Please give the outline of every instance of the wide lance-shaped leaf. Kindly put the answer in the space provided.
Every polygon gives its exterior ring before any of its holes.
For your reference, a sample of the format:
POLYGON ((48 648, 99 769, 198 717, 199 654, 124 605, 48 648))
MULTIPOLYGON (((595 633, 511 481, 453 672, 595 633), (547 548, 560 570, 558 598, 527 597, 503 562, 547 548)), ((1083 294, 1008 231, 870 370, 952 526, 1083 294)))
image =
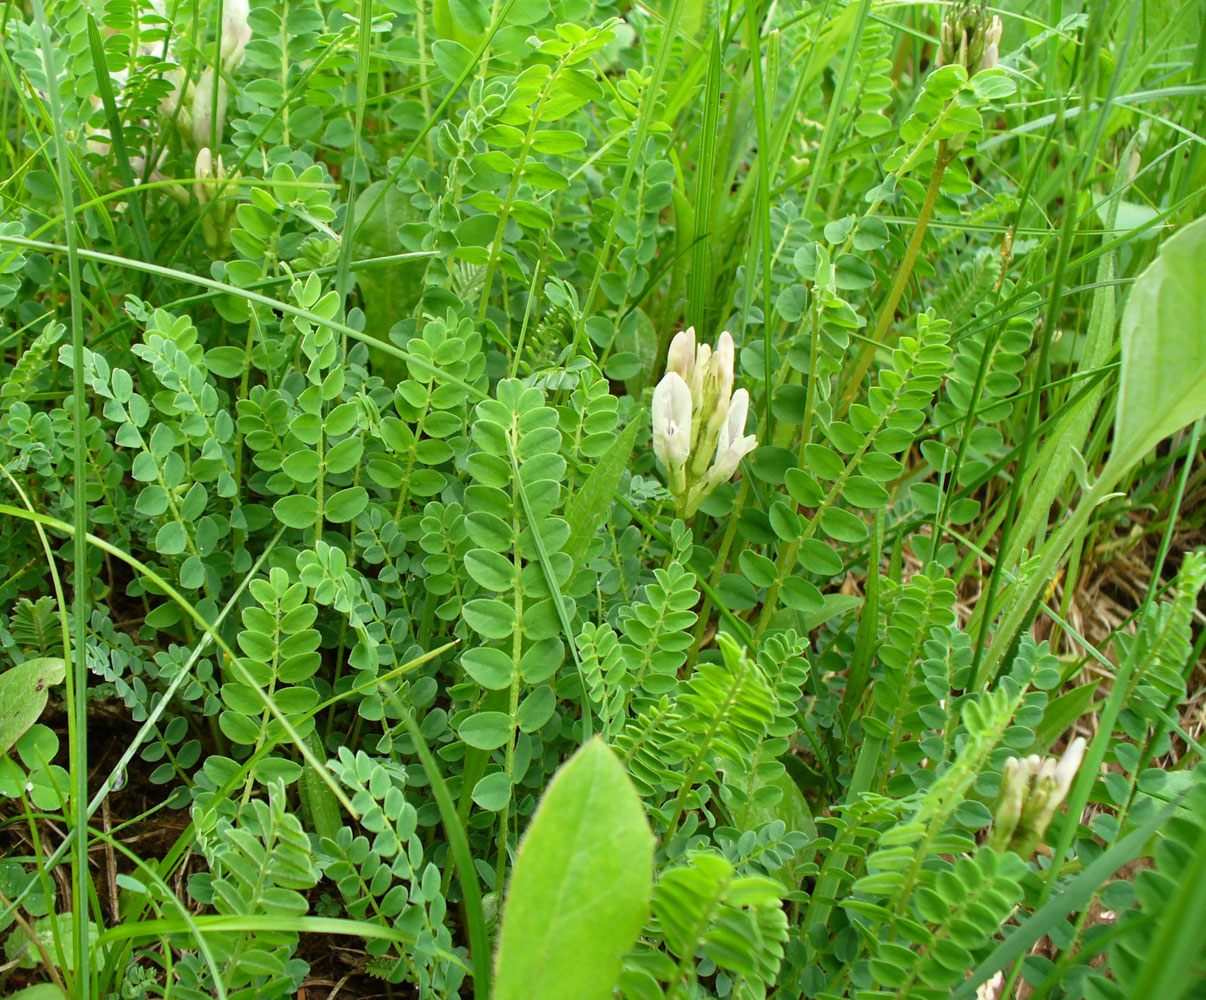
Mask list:
POLYGON ((27 987, 9 995, 9 1000, 65 1000, 67 994, 58 986, 54 984, 39 984, 27 987))
POLYGON ((633 421, 614 441, 600 459, 595 468, 574 496, 566 513, 566 519, 570 526, 570 537, 565 549, 571 556, 575 573, 581 567, 592 539, 603 523, 615 497, 632 452, 637 434, 643 425, 638 421, 633 421))
POLYGON ((581 748, 552 780, 519 847, 502 921, 494 991, 494 1000, 610 1000, 623 961, 649 915, 654 840, 635 789, 618 759, 598 737, 581 748))
POLYGON ((7 752, 40 716, 46 705, 50 687, 63 681, 65 677, 65 661, 58 657, 40 657, 26 661, 0 675, 0 753, 7 752))
POLYGON ((1162 439, 1206 414, 1206 317, 1202 289, 1206 276, 1206 216, 1191 223, 1164 243, 1154 262, 1136 279, 1121 322, 1122 367, 1115 422, 1114 461, 1128 465, 1139 459, 1162 439))
MULTIPOLYGON (((385 181, 377 181, 367 186, 357 197, 354 210, 355 236, 352 251, 355 260, 359 261, 396 255, 407 251, 398 234, 400 226, 421 220, 421 213, 412 208, 410 198, 395 186, 385 181)), ((382 340, 387 340, 389 329, 397 322, 410 314, 422 293, 422 277, 428 262, 422 258, 357 269, 355 275, 361 290, 366 320, 366 332, 382 340)))

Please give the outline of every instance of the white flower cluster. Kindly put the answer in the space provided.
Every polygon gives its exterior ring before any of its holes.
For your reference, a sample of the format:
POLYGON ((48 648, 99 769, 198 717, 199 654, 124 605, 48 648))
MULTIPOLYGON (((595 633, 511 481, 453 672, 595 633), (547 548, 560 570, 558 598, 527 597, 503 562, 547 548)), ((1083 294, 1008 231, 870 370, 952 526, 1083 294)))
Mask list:
POLYGON ((756 436, 744 434, 750 399, 745 389, 733 390, 735 348, 729 332, 721 333, 714 351, 706 344, 697 345, 693 327, 674 336, 668 351, 666 373, 654 391, 652 409, 654 455, 666 470, 669 488, 681 516, 689 519, 715 488, 732 477, 742 458, 757 446, 756 436))
POLYGON ((1078 736, 1070 744, 1058 762, 1053 758, 1041 758, 1036 754, 1023 759, 1014 757, 1006 762, 1000 803, 997 810, 989 843, 1000 850, 1010 849, 1024 857, 1029 857, 1042 839, 1054 816, 1056 810, 1065 799, 1084 757, 1086 741, 1078 736))

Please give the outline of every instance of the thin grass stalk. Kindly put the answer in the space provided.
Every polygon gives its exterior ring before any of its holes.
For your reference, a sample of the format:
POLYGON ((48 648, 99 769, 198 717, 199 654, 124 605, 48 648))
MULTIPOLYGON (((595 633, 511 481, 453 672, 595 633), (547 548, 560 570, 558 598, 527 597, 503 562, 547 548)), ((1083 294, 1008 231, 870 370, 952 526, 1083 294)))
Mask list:
MULTIPOLYGON (((355 239, 355 212, 357 173, 363 161, 362 138, 365 111, 371 36, 372 0, 360 0, 358 32, 358 51, 356 73, 356 98, 352 166, 348 180, 348 190, 345 213, 345 235, 340 244, 336 276, 336 287, 341 303, 346 303, 346 296, 350 291, 348 284, 349 267, 355 239)), ((343 346, 346 353, 346 335, 343 346)))
POLYGON ((84 375, 84 336, 81 297, 81 277, 71 164, 65 129, 53 47, 43 0, 32 0, 46 78, 46 86, 53 122, 59 185, 64 208, 70 303, 70 327, 72 348, 73 526, 74 650, 67 667, 67 696, 70 707, 69 753, 72 784, 72 827, 77 831, 72 875, 73 939, 75 985, 82 995, 91 987, 91 960, 87 914, 89 872, 86 810, 87 796, 87 651, 89 574, 87 564, 87 518, 85 425, 87 417, 84 375))
POLYGON ((773 415, 771 409, 771 399, 773 387, 772 358, 772 336, 771 275, 772 257, 770 233, 770 179, 768 161, 769 128, 765 85, 763 79, 757 4, 754 0, 747 0, 745 11, 745 28, 747 44, 750 50, 750 63, 754 95, 756 135, 760 154, 757 158, 758 180, 756 207, 757 214, 756 227, 752 227, 746 270, 746 287, 743 313, 747 319, 753 302, 757 257, 757 249, 761 249, 761 273, 763 353, 763 387, 764 421, 769 439, 773 433, 773 415))
POLYGON ((694 235, 688 303, 688 325, 699 325, 701 329, 707 329, 712 313, 708 304, 714 291, 711 280, 712 260, 712 208, 715 195, 714 180, 722 68, 719 29, 714 29, 711 35, 700 139, 699 165, 695 173, 694 235))
MULTIPOLYGON (((1063 278, 1067 265, 1075 230, 1075 189, 1068 189, 1065 205, 1066 213, 1062 225, 1053 284, 1040 349, 1037 378, 1041 378, 1046 368, 1053 331, 1058 321, 1063 292, 1063 278)), ((1010 491, 1006 515, 1001 528, 1000 551, 1007 551, 1021 498, 1022 486, 1034 441, 1037 436, 1040 396, 1036 394, 1030 398, 1027 409, 1025 427, 1015 476, 1010 491)), ((973 688, 978 688, 982 679, 980 671, 990 624, 993 618, 993 602, 1000 584, 1003 561, 999 560, 994 566, 985 592, 981 597, 984 607, 972 665, 973 688)))

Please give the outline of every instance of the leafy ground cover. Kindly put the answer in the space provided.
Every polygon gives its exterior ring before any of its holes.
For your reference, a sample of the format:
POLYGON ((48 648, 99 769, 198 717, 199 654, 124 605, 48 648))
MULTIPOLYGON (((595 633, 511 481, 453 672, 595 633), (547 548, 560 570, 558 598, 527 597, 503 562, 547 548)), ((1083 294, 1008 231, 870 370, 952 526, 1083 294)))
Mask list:
POLYGON ((1203 9, 1194 3, 955 3, 558 0, 8 0, 0 17, 0 472, 0 991, 17 998, 370 997, 683 1000, 687 998, 1206 997, 1206 770, 1202 751, 1206 563, 1206 262, 1203 9))

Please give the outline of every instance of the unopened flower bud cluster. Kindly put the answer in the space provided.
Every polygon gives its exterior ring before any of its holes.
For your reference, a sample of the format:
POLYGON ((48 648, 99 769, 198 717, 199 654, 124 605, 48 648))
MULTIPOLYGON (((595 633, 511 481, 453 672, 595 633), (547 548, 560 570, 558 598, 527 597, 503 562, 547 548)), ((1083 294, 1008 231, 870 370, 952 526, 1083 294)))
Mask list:
POLYGON ((980 71, 994 68, 998 63, 999 49, 1003 28, 999 15, 988 16, 983 3, 975 4, 964 2, 953 7, 941 24, 939 34, 939 46, 936 58, 936 67, 954 64, 961 64, 970 76, 980 71))
POLYGON ((697 345, 693 327, 674 336, 668 351, 666 373, 654 391, 652 411, 654 454, 666 471, 668 486, 681 516, 689 519, 718 486, 732 478, 742 458, 757 446, 756 436, 744 434, 750 399, 744 388, 733 391, 735 348, 729 332, 721 333, 714 350, 706 344, 697 345))
POLYGON ((1084 756, 1086 741, 1078 737, 1072 741, 1059 761, 1034 755, 1024 758, 1010 758, 1006 764, 1001 796, 988 842, 999 851, 1010 850, 1025 858, 1032 855, 1042 840, 1058 808, 1066 798, 1084 756))

